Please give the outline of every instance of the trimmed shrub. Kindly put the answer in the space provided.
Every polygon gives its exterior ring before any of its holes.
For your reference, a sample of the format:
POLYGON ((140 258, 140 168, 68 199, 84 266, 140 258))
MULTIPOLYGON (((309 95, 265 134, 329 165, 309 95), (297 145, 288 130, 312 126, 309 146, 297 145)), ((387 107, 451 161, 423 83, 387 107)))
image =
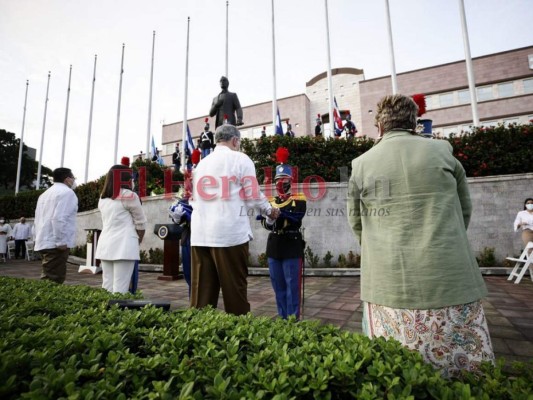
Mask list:
POLYGON ((497 366, 483 365, 482 376, 466 373, 460 379, 446 380, 430 366, 424 363, 419 353, 408 351, 397 342, 373 339, 316 322, 274 319, 249 315, 237 317, 211 309, 168 312, 150 305, 140 310, 122 310, 115 306, 108 308, 108 299, 133 296, 112 295, 104 290, 82 286, 67 286, 45 281, 0 278, 0 396, 4 399, 30 398, 115 399, 135 398, 142 399, 193 399, 216 398, 234 399, 347 398, 376 399, 424 398, 445 399, 527 399, 533 389, 533 365, 517 364, 511 372, 503 372, 501 361, 497 366))

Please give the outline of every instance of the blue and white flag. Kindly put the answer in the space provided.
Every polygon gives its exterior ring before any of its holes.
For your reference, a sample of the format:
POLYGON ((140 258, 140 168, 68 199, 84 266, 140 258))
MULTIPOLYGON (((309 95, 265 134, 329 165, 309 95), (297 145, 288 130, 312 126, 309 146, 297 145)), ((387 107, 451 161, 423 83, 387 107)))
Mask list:
POLYGON ((153 134, 152 136, 151 139, 151 156, 150 158, 156 155, 156 148, 153 134))
POLYGON ((283 136, 284 132, 283 131, 281 119, 279 110, 279 106, 277 109, 276 124, 276 129, 275 134, 283 136))
POLYGON ((192 152, 195 148, 190 131, 188 124, 187 125, 187 136, 185 144, 185 150, 186 154, 192 155, 192 152))

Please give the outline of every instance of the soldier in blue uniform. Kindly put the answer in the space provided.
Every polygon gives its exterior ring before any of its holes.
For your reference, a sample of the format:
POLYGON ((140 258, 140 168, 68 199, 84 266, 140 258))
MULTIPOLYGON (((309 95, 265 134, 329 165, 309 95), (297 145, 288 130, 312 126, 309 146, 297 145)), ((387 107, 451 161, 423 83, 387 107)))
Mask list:
POLYGON ((186 171, 186 181, 183 189, 179 191, 175 201, 169 208, 169 215, 174 223, 181 225, 183 229, 180 240, 181 246, 181 255, 183 274, 188 287, 190 298, 191 286, 191 257, 190 234, 190 226, 192 211, 193 211, 192 207, 189 203, 190 191, 190 174, 186 171))
POLYGON ((261 220, 262 225, 271 232, 268 237, 266 252, 271 280, 275 294, 278 313, 282 318, 287 319, 292 314, 298 319, 300 315, 301 296, 300 296, 304 242, 300 230, 306 210, 306 198, 302 194, 292 194, 292 167, 285 163, 289 152, 284 148, 280 148, 277 153, 279 162, 279 153, 286 153, 283 163, 277 166, 274 180, 278 196, 270 200, 272 206, 280 209, 280 216, 275 221, 267 218, 261 220))
POLYGON ((350 140, 354 138, 357 132, 357 129, 355 125, 351 120, 351 116, 349 113, 346 117, 345 123, 343 128, 347 137, 345 138, 350 140))

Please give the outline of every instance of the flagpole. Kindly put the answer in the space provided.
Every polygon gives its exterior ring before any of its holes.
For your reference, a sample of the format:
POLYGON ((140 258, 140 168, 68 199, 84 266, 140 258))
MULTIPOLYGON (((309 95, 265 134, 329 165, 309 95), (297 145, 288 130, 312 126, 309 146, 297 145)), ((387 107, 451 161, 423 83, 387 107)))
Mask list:
POLYGON ((17 173, 15 191, 15 195, 18 194, 19 190, 20 179, 21 171, 21 163, 23 152, 23 148, 24 144, 23 143, 25 124, 26 113, 27 101, 29 82, 29 80, 27 80, 26 85, 25 97, 23 113, 23 119, 22 123, 21 136, 19 144, 19 151, 18 160, 17 173))
POLYGON ((392 32, 391 21, 390 16, 389 1, 385 0, 386 12, 387 22, 387 26, 390 56, 391 70, 392 89, 393 95, 398 93, 398 88, 396 74, 395 63, 394 50, 392 32))
POLYGON ((41 173, 42 165, 42 157, 44 141, 45 129, 47 112, 48 96, 49 92, 49 88, 51 73, 49 70, 48 75, 48 79, 46 92, 45 103, 43 122, 43 123, 40 146, 39 157, 37 176, 36 191, 40 188, 41 173))
POLYGON ((187 24, 186 60, 185 69, 185 74, 184 97, 184 107, 182 133, 182 137, 183 149, 181 157, 182 157, 181 167, 184 174, 187 169, 185 163, 186 136, 187 128, 187 114, 188 80, 188 76, 189 54, 189 37, 190 17, 188 17, 187 24))
POLYGON ((479 126, 480 121, 479 120, 477 105, 477 100, 475 82, 473 67, 471 58, 469 41, 467 25, 463 0, 459 0, 459 6, 461 18, 463 41, 464 47, 468 81, 470 94, 471 104, 473 123, 474 126, 479 126))
POLYGON ((329 27, 328 2, 329 1, 325 0, 325 6, 326 28, 327 55, 327 73, 328 81, 329 103, 329 109, 330 131, 330 137, 334 130, 333 102, 333 89, 332 85, 331 62, 330 48, 329 27))
POLYGON ((67 125, 68 117, 69 103, 70 95, 71 77, 72 69, 72 65, 70 65, 69 78, 68 82, 67 97, 66 106, 65 117, 63 134, 62 149, 60 167, 63 167, 64 165, 65 146, 66 142, 67 125))
POLYGON ((229 6, 229 1, 226 1, 226 39, 225 60, 225 75, 229 80, 228 73, 228 58, 229 38, 229 12, 228 14, 229 6))
POLYGON ((88 132, 86 149, 85 172, 84 182, 87 183, 88 179, 89 162, 90 152, 91 135, 92 127, 93 106, 94 100, 94 95, 95 87, 96 73, 97 55, 95 55, 93 72, 92 89, 91 93, 90 110, 89 119, 88 132))
POLYGON ((124 51, 125 45, 123 42, 122 51, 121 65, 120 78, 119 86, 118 105, 117 111, 116 132, 115 136, 114 157, 114 164, 117 164, 118 154, 118 143, 119 135, 120 115, 121 103, 122 81, 123 77, 124 51))
POLYGON ((152 55, 151 62, 150 86, 149 91, 149 95, 148 118, 147 130, 146 147, 146 153, 148 156, 149 152, 150 140, 151 125, 152 103, 153 78, 154 64, 155 41, 156 31, 153 31, 152 55))
POLYGON ((276 133, 277 106, 276 80, 276 70, 275 47, 275 25, 274 4, 274 0, 271 0, 272 18, 271 16, 272 24, 272 60, 273 82, 273 91, 272 110, 273 132, 276 133))

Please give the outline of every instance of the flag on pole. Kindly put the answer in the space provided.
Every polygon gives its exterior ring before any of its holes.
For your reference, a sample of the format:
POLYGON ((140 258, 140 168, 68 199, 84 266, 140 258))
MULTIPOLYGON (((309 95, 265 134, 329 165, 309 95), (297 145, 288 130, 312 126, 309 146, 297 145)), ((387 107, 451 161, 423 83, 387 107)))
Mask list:
POLYGON ((191 155, 192 155, 192 153, 195 148, 190 131, 188 124, 187 125, 187 135, 185 145, 185 153, 191 155))
POLYGON ((277 109, 276 124, 276 130, 275 134, 283 136, 284 132, 283 131, 281 119, 279 110, 279 106, 277 109))
POLYGON ((333 112, 334 116, 334 123, 335 135, 337 136, 341 136, 342 131, 343 127, 342 120, 340 116, 340 113, 337 102, 335 96, 334 99, 334 108, 333 112))
POLYGON ((151 141, 151 153, 152 157, 156 155, 156 148, 154 138, 152 134, 151 141))

